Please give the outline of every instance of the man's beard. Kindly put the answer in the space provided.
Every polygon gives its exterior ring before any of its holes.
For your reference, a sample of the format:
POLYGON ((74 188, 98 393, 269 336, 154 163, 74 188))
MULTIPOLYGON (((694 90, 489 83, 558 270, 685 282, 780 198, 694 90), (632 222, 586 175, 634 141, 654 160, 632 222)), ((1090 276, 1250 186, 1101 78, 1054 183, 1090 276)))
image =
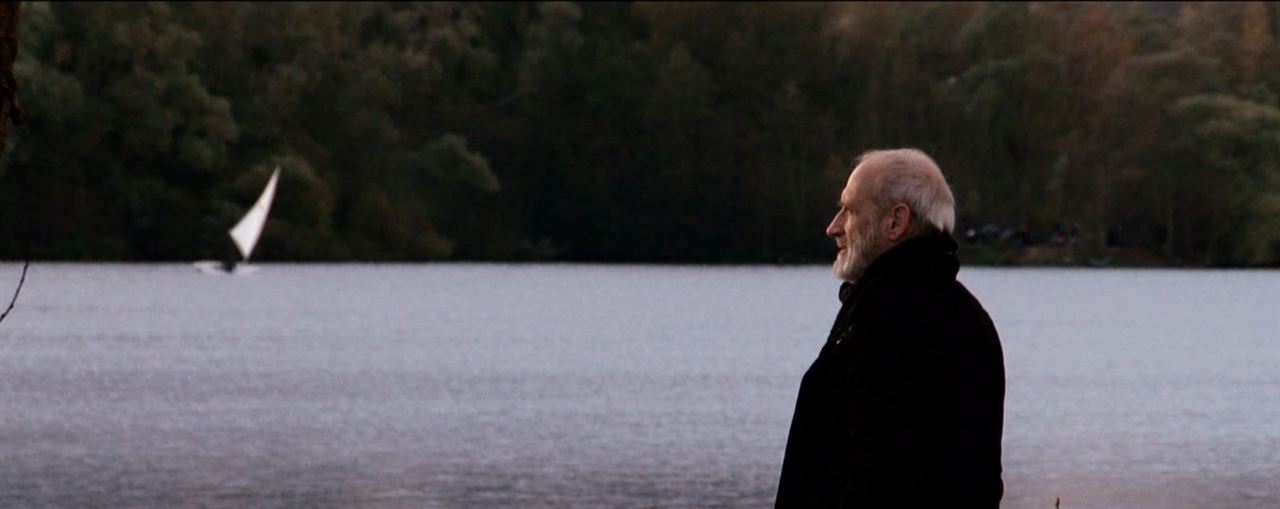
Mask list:
POLYGON ((833 272, 837 278, 851 283, 855 282, 860 278, 871 263, 879 254, 881 239, 874 223, 863 229, 866 233, 854 239, 850 239, 842 253, 844 258, 838 256, 833 266, 833 272))

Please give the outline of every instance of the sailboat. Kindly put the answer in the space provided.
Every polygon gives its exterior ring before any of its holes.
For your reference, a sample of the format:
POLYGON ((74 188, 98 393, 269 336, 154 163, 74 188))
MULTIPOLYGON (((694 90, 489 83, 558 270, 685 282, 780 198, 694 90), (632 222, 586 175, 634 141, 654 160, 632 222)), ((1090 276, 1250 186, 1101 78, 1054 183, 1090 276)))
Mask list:
POLYGON ((280 168, 276 167, 265 188, 259 198, 238 223, 229 230, 229 235, 242 256, 241 262, 225 262, 213 260, 204 260, 193 262, 194 267, 204 273, 250 274, 258 269, 247 264, 259 238, 267 218, 276 191, 280 168))

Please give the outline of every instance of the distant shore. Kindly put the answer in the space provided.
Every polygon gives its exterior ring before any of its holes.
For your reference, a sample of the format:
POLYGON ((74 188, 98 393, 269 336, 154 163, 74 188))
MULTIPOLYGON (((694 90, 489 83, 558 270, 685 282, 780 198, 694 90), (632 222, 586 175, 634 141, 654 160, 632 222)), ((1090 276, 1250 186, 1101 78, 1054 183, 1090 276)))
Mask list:
MULTIPOLYGON (((963 266, 1016 267, 1058 267, 1208 269, 1280 269, 1276 266, 1263 265, 1194 263, 1169 258, 1150 250, 1128 246, 1107 248, 1098 256, 1091 257, 1065 246, 1038 245, 1026 246, 1000 246, 960 243, 959 256, 963 266)), ((252 263, 332 263, 336 264, 465 263, 537 264, 672 265, 709 265, 716 266, 757 265, 792 266, 829 264, 829 260, 819 257, 772 259, 601 259, 570 257, 478 258, 422 259, 385 258, 357 259, 314 258, 301 259, 265 257, 252 263)), ((193 260, 168 258, 142 259, 59 257, 32 256, 31 262, 56 263, 189 263, 193 260)), ((0 259, 0 263, 19 264, 27 260, 19 258, 0 259)))

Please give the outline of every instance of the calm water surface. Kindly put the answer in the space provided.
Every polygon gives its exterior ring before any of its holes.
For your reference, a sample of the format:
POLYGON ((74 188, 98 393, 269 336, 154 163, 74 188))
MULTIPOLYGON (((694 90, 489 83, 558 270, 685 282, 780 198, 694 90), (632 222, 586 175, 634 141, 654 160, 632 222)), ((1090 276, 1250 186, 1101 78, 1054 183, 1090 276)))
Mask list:
MULTIPOLYGON (((101 265, 35 264, 16 308, 0 329, 0 507, 230 507, 517 508, 770 507, 799 379, 816 354, 837 308, 836 285, 825 267, 672 267, 559 265, 268 265, 250 277, 203 276, 185 265, 101 265)), ((1280 271, 1033 270, 964 268, 959 276, 985 304, 1003 337, 1008 375, 1004 448, 1006 508, 1052 507, 1057 497, 1065 508, 1278 508, 1280 496, 1280 271)), ((6 303, 21 266, 0 263, 0 295, 6 303)))

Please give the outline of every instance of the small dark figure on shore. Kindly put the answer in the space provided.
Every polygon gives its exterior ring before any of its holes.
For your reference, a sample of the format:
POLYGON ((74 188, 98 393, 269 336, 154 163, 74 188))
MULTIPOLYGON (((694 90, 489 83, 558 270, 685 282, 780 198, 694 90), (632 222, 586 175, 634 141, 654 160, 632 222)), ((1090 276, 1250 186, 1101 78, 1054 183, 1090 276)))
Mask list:
POLYGON ((916 149, 873 151, 861 156, 840 197, 839 210, 826 232, 840 248, 832 270, 843 282, 839 295, 842 305, 825 345, 802 379, 784 458, 775 508, 861 508, 928 507, 997 508, 1002 497, 1001 444, 1005 382, 1002 350, 994 325, 981 305, 956 278, 959 266, 953 232, 955 216, 953 195, 935 161, 916 149))

